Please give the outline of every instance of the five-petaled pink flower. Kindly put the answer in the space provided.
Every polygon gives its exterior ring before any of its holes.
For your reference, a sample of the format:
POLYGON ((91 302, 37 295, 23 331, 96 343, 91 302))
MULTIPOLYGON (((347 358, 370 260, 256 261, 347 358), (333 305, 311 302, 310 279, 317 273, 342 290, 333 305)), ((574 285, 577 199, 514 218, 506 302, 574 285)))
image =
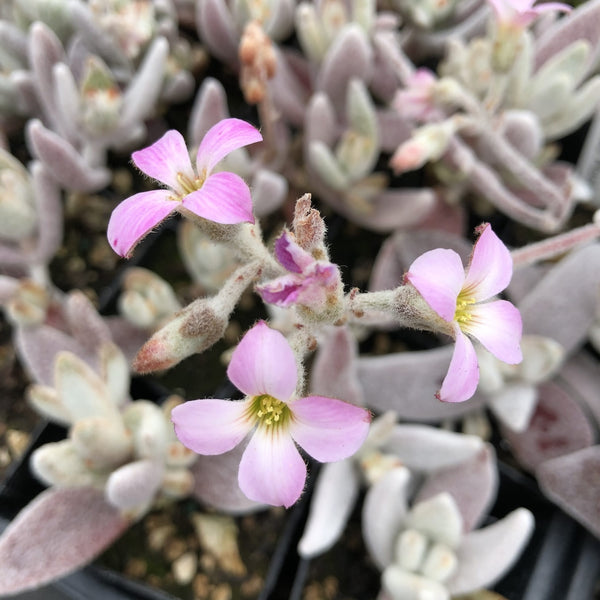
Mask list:
POLYGON ((297 244, 292 233, 285 229, 275 242, 275 255, 280 264, 290 273, 258 286, 257 291, 266 302, 282 307, 286 307, 296 304, 305 306, 316 312, 326 311, 329 302, 334 302, 338 291, 342 290, 341 276, 337 266, 325 260, 316 260, 312 255, 297 244))
POLYGON ((534 6, 536 0, 488 0, 500 22, 506 25, 513 25, 520 28, 528 26, 532 22, 541 14, 548 11, 554 11, 569 12, 573 8, 567 4, 559 2, 548 2, 539 4, 534 6))
POLYGON ((447 332, 455 338, 456 343, 448 372, 437 395, 440 400, 450 402, 459 402, 469 399, 475 392, 479 379, 479 369, 474 347, 468 336, 474 337, 489 351, 499 359, 509 364, 516 364, 522 361, 520 342, 522 334, 522 321, 518 309, 510 302, 503 300, 485 302, 506 288, 512 276, 512 259, 508 250, 492 230, 488 223, 478 227, 479 237, 476 243, 466 273, 458 253, 448 249, 437 249, 424 253, 411 264, 406 277, 430 306, 447 324, 447 332))
POLYGON ((324 462, 338 461, 353 455, 362 444, 368 432, 370 415, 367 410, 339 400, 320 396, 294 397, 297 380, 297 367, 294 354, 284 336, 261 321, 246 333, 234 352, 227 372, 230 379, 247 397, 241 401, 210 399, 189 401, 173 409, 172 418, 177 436, 183 444, 197 453, 211 455, 222 454, 234 448, 254 429, 240 462, 238 480, 241 490, 252 500, 273 505, 291 506, 301 495, 306 480, 306 465, 296 447, 296 443, 317 460, 324 462))
POLYGON ((183 136, 177 130, 170 130, 152 145, 132 154, 132 161, 142 172, 164 184, 170 188, 138 193, 128 198, 116 207, 111 216, 107 232, 109 243, 120 256, 129 256, 136 244, 159 223, 176 210, 182 207, 205 219, 222 224, 253 223, 252 202, 248 185, 237 175, 230 172, 212 172, 215 166, 227 155, 234 150, 262 140, 261 133, 250 124, 238 119, 224 119, 209 129, 199 146, 194 171, 183 136))

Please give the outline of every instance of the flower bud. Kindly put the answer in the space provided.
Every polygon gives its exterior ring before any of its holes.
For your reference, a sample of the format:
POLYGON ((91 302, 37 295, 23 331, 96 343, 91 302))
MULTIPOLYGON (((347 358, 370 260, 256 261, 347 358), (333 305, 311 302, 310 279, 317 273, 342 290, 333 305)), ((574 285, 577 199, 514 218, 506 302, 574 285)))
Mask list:
POLYGON ((184 359, 193 354, 202 352, 210 347, 222 337, 228 324, 229 317, 242 293, 258 274, 260 269, 256 262, 239 268, 229 279, 217 295, 210 298, 200 298, 187 306, 148 340, 138 353, 133 362, 133 370, 143 374, 172 367, 184 359))
POLYGON ((396 174, 398 174, 406 171, 415 170, 419 168, 429 161, 435 161, 441 158, 446 150, 451 139, 456 129, 456 125, 450 119, 444 122, 426 125, 416 130, 411 138, 399 146, 390 160, 390 165, 396 174))

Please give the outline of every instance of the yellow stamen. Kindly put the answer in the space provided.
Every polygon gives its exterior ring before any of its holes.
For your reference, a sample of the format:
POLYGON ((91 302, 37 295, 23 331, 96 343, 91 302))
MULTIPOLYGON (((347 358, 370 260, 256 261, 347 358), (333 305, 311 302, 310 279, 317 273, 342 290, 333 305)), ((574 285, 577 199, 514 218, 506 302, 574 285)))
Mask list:
POLYGON ((463 329, 468 326, 471 321, 472 321, 473 315, 469 308, 476 303, 475 297, 467 296, 462 292, 458 295, 454 319, 454 321, 458 323, 459 327, 463 329))
POLYGON ((279 400, 268 395, 261 395, 252 398, 248 411, 250 418, 255 418, 258 422, 259 426, 270 427, 279 427, 287 424, 291 416, 291 412, 286 403, 279 400))

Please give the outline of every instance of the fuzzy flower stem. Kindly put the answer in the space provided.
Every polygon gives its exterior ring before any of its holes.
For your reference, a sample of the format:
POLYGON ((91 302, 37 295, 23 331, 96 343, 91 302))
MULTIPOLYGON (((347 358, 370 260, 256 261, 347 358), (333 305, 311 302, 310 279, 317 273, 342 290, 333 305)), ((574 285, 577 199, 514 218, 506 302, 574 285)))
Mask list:
POLYGON ((377 320, 377 313, 392 317, 398 326, 433 331, 442 331, 446 333, 451 333, 447 326, 431 308, 412 285, 402 285, 393 290, 387 290, 363 293, 350 292, 347 296, 347 305, 355 320, 359 322, 368 322, 373 318, 377 320))
POLYGON ((511 252, 513 263, 515 268, 519 268, 540 262, 540 261, 552 259, 570 250, 575 247, 592 241, 600 237, 600 219, 595 216, 594 223, 583 226, 545 240, 522 247, 511 252))

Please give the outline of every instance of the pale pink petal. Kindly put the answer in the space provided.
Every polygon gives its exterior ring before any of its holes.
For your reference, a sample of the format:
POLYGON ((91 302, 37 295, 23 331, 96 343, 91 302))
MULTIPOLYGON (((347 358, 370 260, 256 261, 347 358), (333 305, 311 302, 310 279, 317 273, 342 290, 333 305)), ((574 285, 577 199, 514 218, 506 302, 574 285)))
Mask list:
POLYGON ((509 6, 508 0, 488 0, 488 4, 491 5, 499 20, 504 21, 509 21, 516 11, 515 9, 509 6))
POLYGON ((286 339, 280 332, 268 327, 264 321, 261 321, 246 333, 234 351, 227 372, 229 378, 238 389, 248 396, 255 396, 266 394, 285 402, 290 399, 295 390, 297 382, 297 366, 293 352, 286 339))
POLYGON ((275 256, 282 266, 288 271, 296 273, 300 273, 316 261, 314 258, 297 244, 289 231, 284 230, 275 243, 275 256))
POLYGON ((483 346, 500 360, 510 364, 519 364, 522 360, 522 355, 520 344, 522 333, 522 322, 519 310, 510 302, 502 300, 474 305, 470 310, 472 318, 468 325, 464 328, 465 332, 478 339, 483 346))
POLYGON ((152 145, 144 149, 132 153, 132 160, 139 169, 147 175, 167 185, 174 190, 181 191, 181 187, 177 178, 178 172, 193 181, 195 177, 187 148, 183 136, 177 130, 170 130, 152 145))
POLYGON ((168 190, 154 190, 133 195, 122 202, 113 210, 107 228, 107 238, 114 251, 121 256, 128 257, 139 241, 178 207, 178 202, 170 199, 168 190))
POLYGON ((490 225, 486 223, 475 245, 465 280, 464 287, 465 294, 472 297, 477 301, 486 300, 497 294, 506 288, 511 280, 513 267, 512 259, 509 251, 493 231, 490 225))
POLYGON ((551 11, 570 12, 573 7, 563 3, 557 2, 549 2, 547 3, 542 3, 533 7, 529 10, 523 11, 518 17, 518 21, 524 25, 527 25, 536 19, 541 14, 545 12, 551 11))
POLYGON ((238 445, 251 429, 253 424, 246 416, 249 401, 235 401, 212 399, 203 399, 184 402, 172 409, 171 418, 175 428, 175 433, 182 444, 199 454, 213 455, 225 453, 238 445))
POLYGON ((455 330, 456 334, 456 341, 454 350, 450 365, 447 374, 437 395, 440 400, 446 402, 462 402, 472 397, 476 390, 479 379, 479 369, 476 354, 473 346, 470 340, 456 326, 455 330))
POLYGON ((232 151, 250 144, 262 141, 262 136, 256 128, 243 120, 233 118, 229 118, 219 122, 209 129, 199 146, 197 156, 197 169, 199 174, 205 173, 210 173, 216 164, 232 151))
POLYGON ((288 432, 277 429, 259 427, 252 437, 241 459, 238 477, 238 481, 241 489, 248 498, 255 501, 272 505, 289 507, 297 501, 303 490, 306 478, 306 466, 288 432))
POLYGON ((206 179, 200 189, 185 196, 182 203, 184 207, 201 217, 214 222, 224 224, 233 224, 245 222, 254 223, 254 217, 252 211, 252 201, 248 185, 238 175, 228 172, 220 172, 211 175, 206 179))
POLYGON ((419 292, 430 306, 444 319, 449 322, 453 320, 456 309, 456 301, 465 280, 465 272, 459 255, 451 249, 437 249, 426 252, 420 256, 412 263, 406 276, 408 280, 419 292))
POLYGON ((290 406, 293 413, 293 417, 290 427, 290 433, 293 439, 310 455, 321 462, 331 462, 341 460, 353 455, 361 446, 367 435, 371 418, 369 411, 341 400, 318 396, 311 396, 293 401, 290 406))
POLYGON ((258 292, 265 302, 282 307, 287 307, 293 304, 297 301, 299 293, 303 284, 303 278, 293 274, 279 277, 264 284, 256 287, 256 291, 258 292))

